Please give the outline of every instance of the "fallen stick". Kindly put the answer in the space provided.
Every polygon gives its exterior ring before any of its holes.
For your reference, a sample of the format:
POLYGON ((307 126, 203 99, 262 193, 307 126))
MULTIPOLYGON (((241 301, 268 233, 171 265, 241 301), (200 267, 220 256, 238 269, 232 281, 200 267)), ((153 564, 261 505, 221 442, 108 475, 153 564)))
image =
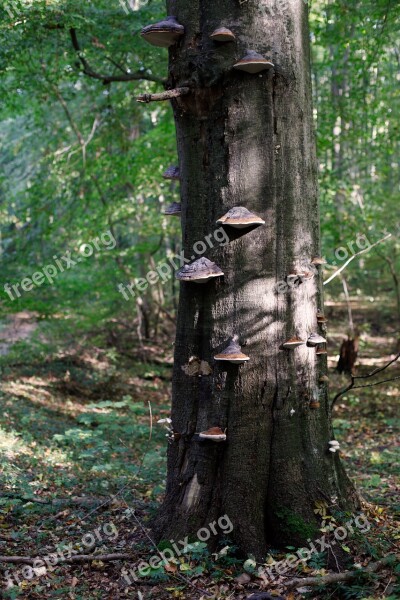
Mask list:
POLYGON ((374 563, 370 563, 365 568, 339 573, 332 573, 322 576, 299 578, 295 578, 283 584, 288 589, 303 586, 312 586, 327 585, 334 583, 350 580, 357 577, 361 574, 368 574, 376 572, 381 567, 391 563, 398 557, 395 555, 391 554, 374 563))
MULTIPOLYGON (((123 553, 109 553, 111 554, 87 555, 77 555, 70 557, 60 559, 58 563, 63 563, 86 562, 94 560, 109 561, 130 559, 133 557, 129 554, 123 553)), ((31 565, 35 564, 39 561, 45 562, 43 557, 38 556, 34 558, 21 556, 0 556, 0 562, 31 565)))

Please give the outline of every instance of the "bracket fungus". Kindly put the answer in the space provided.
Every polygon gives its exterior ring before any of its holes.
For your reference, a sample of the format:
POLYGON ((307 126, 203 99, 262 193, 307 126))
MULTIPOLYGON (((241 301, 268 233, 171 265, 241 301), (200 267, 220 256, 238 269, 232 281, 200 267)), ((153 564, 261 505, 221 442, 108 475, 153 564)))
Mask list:
POLYGON ((241 352, 241 347, 238 342, 238 336, 234 335, 232 340, 226 348, 220 353, 214 356, 215 361, 227 361, 234 364, 243 364, 251 358, 241 352))
POLYGON ((311 333, 308 338, 307 341, 307 345, 312 347, 317 346, 321 344, 325 344, 327 341, 326 339, 317 333, 311 333))
POLYGON ((155 46, 167 48, 177 43, 177 42, 184 34, 184 27, 180 24, 178 22, 174 16, 169 16, 164 19, 154 24, 149 25, 143 28, 140 35, 149 43, 155 46))
POLYGON ((170 165, 161 176, 165 179, 176 180, 180 180, 180 170, 179 166, 170 165))
POLYGON ((332 440, 328 442, 330 452, 334 453, 340 449, 340 444, 336 440, 332 440))
POLYGON ((234 228, 241 229, 247 228, 253 226, 265 225, 265 221, 244 207, 239 206, 231 208, 226 214, 219 218, 215 223, 223 225, 228 225, 234 228))
POLYGON ((321 347, 318 347, 316 350, 316 355, 318 356, 323 355, 327 355, 328 353, 326 349, 321 347))
POLYGON ((199 433, 199 437, 200 439, 209 440, 216 442, 221 442, 226 440, 226 435, 222 429, 218 427, 213 427, 205 431, 199 433))
POLYGON ((317 312, 317 323, 320 324, 324 324, 328 322, 328 320, 323 313, 319 310, 317 312))
POLYGON ((327 264, 327 262, 324 258, 320 257, 315 257, 311 260, 311 264, 318 266, 321 265, 327 264))
POLYGON ((261 55, 255 51, 249 50, 243 58, 233 65, 233 68, 239 70, 244 71, 251 74, 256 74, 264 70, 274 68, 274 64, 269 60, 265 58, 261 55))
POLYGON ((209 37, 214 41, 219 42, 232 42, 235 40, 235 36, 231 30, 227 28, 223 27, 219 27, 212 32, 209 37))
POLYGON ((166 207, 164 211, 164 214, 170 216, 181 216, 181 204, 176 202, 173 202, 173 203, 166 207))
POLYGON ((319 383, 329 383, 329 381, 330 381, 328 376, 326 375, 321 375, 319 378, 319 383))
POLYGON ((319 400, 313 399, 315 400, 311 400, 309 404, 310 409, 316 409, 320 408, 320 404, 319 400))
POLYGON ((286 341, 282 344, 282 348, 285 349, 291 350, 296 348, 306 343, 305 341, 295 336, 286 341))
POLYGON ((214 278, 224 276, 223 272, 215 263, 204 257, 201 257, 190 264, 184 265, 176 274, 176 278, 181 281, 199 283, 205 283, 214 278))

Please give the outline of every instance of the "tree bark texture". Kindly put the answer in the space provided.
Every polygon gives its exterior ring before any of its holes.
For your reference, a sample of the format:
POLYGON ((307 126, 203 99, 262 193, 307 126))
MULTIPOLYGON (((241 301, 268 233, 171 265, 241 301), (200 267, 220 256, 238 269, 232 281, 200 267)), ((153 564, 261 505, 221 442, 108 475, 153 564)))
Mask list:
POLYGON ((159 539, 195 537, 197 531, 227 513, 234 527, 231 537, 243 552, 264 555, 268 544, 301 544, 318 531, 314 502, 323 499, 351 511, 358 503, 336 453, 328 452, 328 442, 333 436, 326 383, 318 383, 319 377, 327 372, 326 357, 316 357, 315 349, 303 346, 291 351, 279 349, 283 342, 294 335, 304 338, 317 331, 316 308, 323 309, 321 273, 291 290, 282 292, 286 276, 295 269, 310 269, 310 259, 320 254, 317 169, 313 128, 307 7, 303 0, 221 0, 167 0, 168 12, 186 27, 184 39, 170 50, 169 87, 191 87, 189 95, 173 100, 181 178, 183 248, 187 258, 194 256, 193 245, 217 230, 216 220, 234 206, 244 206, 264 219, 267 225, 231 235, 230 243, 212 247, 204 254, 223 269, 225 277, 203 284, 181 283, 173 381, 172 426, 181 436, 169 445, 166 498, 153 527, 159 539), (274 62, 275 69, 251 75, 231 68, 245 53, 253 49, 274 62), (242 366, 215 362, 212 357, 225 348, 233 335, 238 333, 243 350, 251 360, 242 366), (211 364, 213 371, 210 376, 190 376, 181 369, 193 355, 211 364), (197 434, 215 425, 227 430, 227 442, 199 441, 197 434), (233 43, 214 43, 208 36, 220 25, 230 28, 237 38, 233 43), (311 410, 309 401, 318 397, 321 408, 311 410))

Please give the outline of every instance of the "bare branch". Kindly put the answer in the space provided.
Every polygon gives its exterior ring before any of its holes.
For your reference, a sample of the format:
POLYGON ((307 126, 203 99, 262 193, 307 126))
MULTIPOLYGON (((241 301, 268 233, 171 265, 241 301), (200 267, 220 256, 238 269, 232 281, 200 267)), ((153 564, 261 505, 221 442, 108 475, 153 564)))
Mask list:
POLYGON ((137 102, 144 103, 148 103, 154 101, 163 101, 168 100, 189 94, 190 90, 191 91, 189 87, 180 87, 182 88, 177 88, 165 91, 165 92, 153 94, 144 94, 137 97, 137 102))
POLYGON ((400 376, 391 379, 383 380, 371 384, 365 385, 355 386, 356 380, 361 379, 366 379, 370 378, 379 373, 385 370, 392 364, 397 361, 400 357, 400 351, 394 358, 385 365, 383 367, 379 367, 375 369, 370 373, 366 375, 360 375, 356 376, 351 374, 351 380, 347 387, 338 393, 333 399, 331 407, 333 407, 337 399, 352 389, 357 389, 361 388, 370 387, 395 380, 400 378, 400 376))
POLYGON ((362 254, 370 250, 377 245, 382 242, 389 238, 392 234, 390 233, 370 246, 361 250, 355 254, 351 256, 348 260, 325 281, 324 280, 323 285, 327 285, 329 283, 342 272, 353 259, 362 254))
POLYGON ((101 74, 92 69, 82 52, 77 36, 75 28, 70 28, 70 36, 73 47, 83 67, 83 72, 90 77, 102 81, 105 85, 114 82, 138 81, 142 80, 151 81, 165 86, 166 81, 160 78, 144 72, 140 72, 132 73, 124 72, 118 75, 101 74))
MULTIPOLYGON (((83 562, 89 562, 95 560, 108 561, 132 559, 132 555, 125 553, 111 553, 109 554, 105 554, 77 555, 60 559, 60 562, 66 563, 83 562)), ((0 562, 18 564, 37 565, 37 562, 41 560, 44 562, 44 557, 34 557, 20 556, 0 556, 0 562)))

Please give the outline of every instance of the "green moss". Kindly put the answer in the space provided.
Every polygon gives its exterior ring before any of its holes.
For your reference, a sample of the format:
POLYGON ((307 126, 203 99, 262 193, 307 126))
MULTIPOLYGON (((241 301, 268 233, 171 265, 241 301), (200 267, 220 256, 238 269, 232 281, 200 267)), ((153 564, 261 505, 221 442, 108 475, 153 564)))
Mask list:
POLYGON ((281 508, 275 512, 281 524, 282 530, 287 534, 293 535, 296 539, 304 541, 317 535, 319 530, 315 524, 306 522, 302 517, 286 508, 281 508))

